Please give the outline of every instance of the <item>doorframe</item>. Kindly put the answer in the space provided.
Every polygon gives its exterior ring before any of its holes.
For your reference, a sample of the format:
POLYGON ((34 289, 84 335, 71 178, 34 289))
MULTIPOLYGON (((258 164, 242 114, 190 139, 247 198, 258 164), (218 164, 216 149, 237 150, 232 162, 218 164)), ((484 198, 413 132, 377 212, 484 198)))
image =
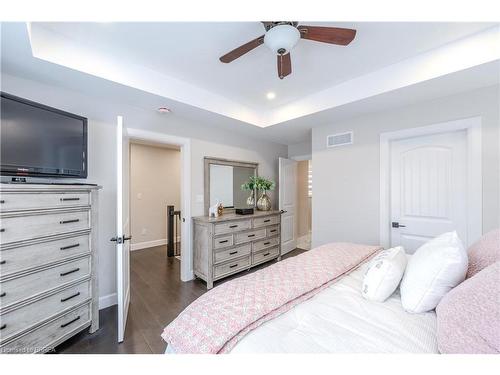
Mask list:
POLYGON ((390 165, 391 157, 390 150, 391 142, 398 140, 428 135, 464 130, 466 131, 467 143, 467 234, 469 245, 481 237, 482 233, 482 148, 481 117, 473 117, 425 126, 389 132, 380 133, 380 244, 385 248, 390 247, 390 223, 391 219, 390 200, 391 195, 390 186, 390 165))
POLYGON ((181 281, 189 281, 194 279, 193 265, 193 256, 191 236, 191 141, 189 138, 180 137, 162 133, 133 128, 126 128, 126 134, 131 141, 144 141, 160 144, 180 146, 182 168, 181 169, 181 206, 182 216, 185 220, 181 225, 182 234, 181 239, 181 281))

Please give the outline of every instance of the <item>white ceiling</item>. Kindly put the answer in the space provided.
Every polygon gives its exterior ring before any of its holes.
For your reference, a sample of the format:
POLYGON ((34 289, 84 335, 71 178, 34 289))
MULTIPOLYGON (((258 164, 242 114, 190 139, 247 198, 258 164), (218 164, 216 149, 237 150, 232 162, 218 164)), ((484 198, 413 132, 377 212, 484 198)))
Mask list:
POLYGON ((265 33, 261 22, 219 23, 169 23, 38 23, 37 25, 93 49, 96 53, 114 56, 115 62, 123 61, 148 68, 235 101, 254 110, 262 111, 279 107, 340 83, 401 61, 490 27, 491 23, 322 23, 308 22, 304 24, 353 28, 357 30, 356 38, 349 46, 339 46, 305 40, 301 40, 292 52, 292 75, 280 80, 277 75, 276 56, 263 45, 229 64, 219 62, 219 56, 265 33), (265 94, 270 91, 277 93, 275 100, 268 100, 265 94))
MULTIPOLYGON (((202 122, 208 126, 215 126, 256 138, 262 138, 284 144, 292 144, 307 140, 312 127, 319 126, 362 114, 405 105, 421 100, 427 100, 499 83, 500 66, 498 58, 484 64, 471 64, 468 68, 452 69, 450 74, 441 73, 431 78, 419 76, 410 84, 391 87, 364 97, 353 99, 342 95, 342 88, 345 83, 351 83, 356 91, 364 89, 356 78, 345 78, 349 72, 348 66, 343 71, 345 81, 337 85, 336 104, 316 108, 305 115, 292 116, 265 128, 255 126, 249 121, 243 121, 226 113, 222 113, 212 108, 208 109, 189 101, 192 91, 185 90, 184 100, 151 90, 146 89, 140 85, 131 84, 96 74, 87 72, 45 59, 34 58, 25 23, 3 23, 2 27, 1 54, 2 73, 46 83, 108 100, 110 98, 143 109, 153 111, 160 106, 164 105, 173 109, 171 116, 179 116, 198 122, 202 122)), ((256 76, 252 79, 247 79, 252 66, 238 65, 230 77, 218 69, 233 69, 232 64, 221 64, 218 60, 219 55, 236 46, 231 45, 224 47, 201 49, 206 52, 200 57, 200 50, 190 48, 185 58, 186 66, 180 63, 171 64, 188 76, 193 77, 198 74, 202 77, 199 82, 192 78, 191 86, 213 82, 213 86, 202 87, 206 100, 219 99, 220 108, 234 104, 234 100, 240 100, 242 108, 249 105, 243 98, 259 97, 252 106, 256 106, 255 113, 265 112, 264 106, 268 106, 267 100, 261 100, 267 90, 257 96, 257 91, 264 88, 267 82, 277 82, 278 85, 287 84, 302 95, 307 91, 309 95, 299 100, 307 100, 314 101, 314 97, 322 93, 318 86, 312 91, 305 76, 319 77, 324 71, 319 72, 307 70, 302 77, 297 77, 303 87, 299 90, 296 81, 279 80, 275 74, 275 64, 271 69, 273 74, 269 76, 256 76), (252 90, 240 87, 234 83, 235 77, 248 82, 252 90), (207 63, 204 68, 193 65, 193 55, 207 63), (214 73, 208 66, 212 58, 207 55, 215 56, 214 73), (222 87, 221 92, 216 92, 217 87, 222 87), (263 103, 259 110, 259 99, 263 103), (187 69, 188 61, 192 69, 187 69), (219 79, 213 79, 217 74, 219 79)), ((99 35, 99 30, 129 27, 134 24, 77 24, 74 30, 80 30, 81 35, 75 35, 75 38, 84 38, 86 33, 92 38, 92 33, 99 35), (84 27, 89 28, 86 32, 84 27)), ((447 29, 446 40, 454 33, 455 37, 464 35, 465 31, 472 32, 478 30, 478 24, 466 24, 461 28, 455 24, 445 24, 434 37, 446 38, 441 34, 447 29)), ((129 53, 135 64, 145 59, 141 52, 130 53, 124 50, 112 54, 114 64, 112 69, 121 70, 120 60, 126 58, 120 54, 129 53)), ((133 37, 128 33, 123 39, 138 40, 130 44, 142 49, 139 35, 154 27, 159 25, 135 24, 141 26, 136 29, 133 37)), ((421 50, 432 45, 434 41, 419 39, 415 36, 418 30, 414 28, 411 36, 407 36, 406 40, 421 50)), ((385 80, 389 81, 394 70, 390 70, 379 77, 378 86, 386 86, 385 80)), ((201 26, 228 27, 252 26, 254 24, 201 24, 201 26)), ((377 29, 386 29, 393 25, 399 28, 401 24, 371 24, 377 29)), ((161 65, 162 58, 157 56, 156 60, 152 58, 148 69, 161 65)), ((60 24, 61 33, 70 32, 73 24, 60 24)), ((357 64, 354 70, 361 74, 361 68, 370 69, 369 64, 357 64)), ((296 104, 297 100, 289 104, 275 108, 276 113, 296 104)), ((51 44, 48 53, 63 49, 59 45, 51 44)), ((427 67, 419 63, 416 67, 424 72, 428 71, 427 67)), ((103 32, 101 44, 106 45, 107 32, 103 32)), ((331 82, 337 82, 337 75, 327 75, 331 82)), ((300 43, 320 46, 321 44, 302 40, 300 43)), ((100 48, 96 40, 96 46, 92 45, 86 46, 92 50, 100 48)), ((464 44, 465 51, 474 51, 470 45, 464 44)), ((404 39, 400 34, 396 37, 388 36, 395 40, 404 39)), ((43 24, 52 32, 53 24, 43 24)), ((397 56, 404 59, 404 52, 398 51, 397 56)), ((389 61, 387 57, 379 57, 373 59, 389 61)), ((265 55, 268 52, 265 47, 259 47, 265 55)), ((426 25, 436 25, 426 23, 419 26, 427 30, 426 25)), ((400 47, 409 54, 410 48, 400 47)), ((157 43, 161 42, 164 38, 157 37, 157 43)), ((285 90, 282 95, 293 95, 285 90)), ((273 88, 281 98, 280 90, 273 88)), ((300 75, 294 69, 294 77, 300 75)), ((368 24, 362 24, 361 31, 368 24)), ((394 67, 400 63, 394 60, 394 67)), ((101 66, 93 60, 93 65, 101 66)), ((180 75, 175 75, 175 79, 180 79, 180 75)), ((122 40, 122 45, 129 43, 122 40)), ((177 51, 184 48, 177 46, 177 51)), ((317 85, 322 84, 318 78, 317 85)), ((186 26, 180 23, 173 25, 186 26)), ((167 73, 173 76, 172 70, 167 73)), ((433 39, 428 34, 427 39, 433 39)), ((381 69, 390 69, 390 66, 381 69)), ((246 57, 239 59, 244 61, 246 57)))

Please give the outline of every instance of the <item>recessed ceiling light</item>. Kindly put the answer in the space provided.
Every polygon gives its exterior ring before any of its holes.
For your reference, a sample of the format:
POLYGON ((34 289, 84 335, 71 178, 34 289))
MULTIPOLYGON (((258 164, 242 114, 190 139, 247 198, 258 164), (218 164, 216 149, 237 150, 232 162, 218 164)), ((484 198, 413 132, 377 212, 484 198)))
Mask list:
POLYGON ((268 92, 266 95, 267 99, 272 100, 276 97, 276 94, 273 92, 268 92))
POLYGON ((166 107, 159 107, 158 110, 158 112, 163 113, 170 113, 171 111, 172 110, 166 107))

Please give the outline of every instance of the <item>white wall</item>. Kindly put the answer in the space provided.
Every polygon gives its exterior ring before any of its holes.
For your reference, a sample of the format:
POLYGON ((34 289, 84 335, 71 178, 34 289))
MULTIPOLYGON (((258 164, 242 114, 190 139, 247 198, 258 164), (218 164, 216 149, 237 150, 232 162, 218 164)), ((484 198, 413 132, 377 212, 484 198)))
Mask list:
MULTIPOLYGON (((192 205, 191 210, 193 216, 204 214, 203 191, 204 156, 218 157, 255 162, 259 163, 259 173, 276 181, 278 176, 278 157, 287 157, 287 146, 238 135, 236 131, 228 132, 213 126, 208 126, 178 117, 174 114, 162 115, 153 110, 149 111, 121 103, 116 97, 105 101, 81 93, 2 73, 1 90, 22 97, 87 117, 89 121, 88 129, 89 137, 89 175, 87 181, 101 185, 99 209, 99 245, 97 251, 99 258, 99 294, 106 305, 116 301, 116 258, 114 245, 109 240, 115 233, 116 209, 116 160, 115 153, 116 145, 115 124, 117 115, 123 115, 125 127, 142 129, 184 137, 191 138, 191 163, 192 205)), ((277 202, 273 198, 273 203, 277 208, 277 202)))
POLYGON ((499 86, 493 86, 431 101, 419 103, 406 107, 372 114, 312 129, 312 157, 314 168, 313 214, 312 225, 313 246, 335 241, 348 241, 371 244, 379 244, 379 145, 380 133, 406 128, 424 126, 457 119, 482 116, 483 176, 483 233, 499 226, 499 86), (354 145, 330 149, 326 149, 326 136, 333 133, 354 130, 354 145))

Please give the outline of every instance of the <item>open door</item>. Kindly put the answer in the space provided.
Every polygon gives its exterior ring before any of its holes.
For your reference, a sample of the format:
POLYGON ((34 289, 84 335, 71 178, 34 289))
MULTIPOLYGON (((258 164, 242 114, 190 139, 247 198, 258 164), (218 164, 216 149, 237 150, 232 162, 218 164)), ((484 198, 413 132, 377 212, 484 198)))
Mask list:
POLYGON ((297 194, 296 190, 297 186, 297 161, 284 158, 279 158, 279 209, 284 211, 281 218, 281 239, 282 243, 281 250, 281 254, 283 255, 296 248, 297 244, 296 226, 297 194))
POLYGON ((110 240, 116 242, 117 278, 118 321, 118 341, 123 342, 125 330, 130 299, 130 252, 129 219, 130 214, 129 201, 129 141, 123 128, 123 120, 121 116, 117 117, 117 160, 117 197, 116 236, 110 240))

